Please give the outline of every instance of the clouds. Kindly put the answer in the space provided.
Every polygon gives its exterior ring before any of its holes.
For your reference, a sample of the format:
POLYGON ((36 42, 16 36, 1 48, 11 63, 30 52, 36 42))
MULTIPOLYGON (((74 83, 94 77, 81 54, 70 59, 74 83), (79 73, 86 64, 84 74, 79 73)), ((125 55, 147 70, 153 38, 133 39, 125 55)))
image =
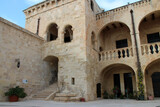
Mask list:
POLYGON ((33 5, 40 2, 45 1, 43 0, 25 0, 26 3, 32 5, 33 5))
POLYGON ((108 10, 118 7, 128 4, 129 3, 127 2, 132 3, 140 0, 96 0, 97 2, 100 6, 100 7, 106 9, 104 10, 108 10))

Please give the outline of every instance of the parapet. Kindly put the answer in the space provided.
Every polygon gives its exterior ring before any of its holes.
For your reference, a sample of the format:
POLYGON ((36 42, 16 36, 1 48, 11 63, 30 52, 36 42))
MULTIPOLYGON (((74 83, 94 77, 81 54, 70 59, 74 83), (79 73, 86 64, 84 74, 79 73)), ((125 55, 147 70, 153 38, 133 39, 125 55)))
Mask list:
POLYGON ((145 6, 143 5, 147 5, 151 3, 151 0, 143 0, 133 3, 120 7, 104 12, 100 13, 99 12, 96 16, 96 20, 100 20, 102 18, 110 15, 111 14, 115 13, 115 14, 120 12, 124 12, 129 9, 129 6, 131 6, 135 8, 145 6))
POLYGON ((27 18, 31 16, 33 16, 40 13, 44 12, 51 9, 56 8, 69 3, 76 1, 77 0, 46 0, 44 1, 39 3, 28 8, 23 11, 25 13, 26 17, 27 18))

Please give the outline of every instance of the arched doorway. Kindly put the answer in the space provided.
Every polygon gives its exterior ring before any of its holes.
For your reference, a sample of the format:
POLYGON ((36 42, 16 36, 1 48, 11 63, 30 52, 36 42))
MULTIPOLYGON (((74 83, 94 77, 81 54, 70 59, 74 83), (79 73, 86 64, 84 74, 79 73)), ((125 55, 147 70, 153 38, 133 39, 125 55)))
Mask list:
POLYGON ((160 97, 160 65, 159 67, 160 63, 160 59, 156 59, 158 60, 153 61, 149 64, 148 65, 146 68, 145 72, 145 76, 146 86, 147 96, 149 96, 160 97))
POLYGON ((154 94, 155 97, 160 97, 160 72, 156 72, 152 74, 152 81, 154 94))
POLYGON ((52 76, 51 77, 49 81, 49 85, 53 84, 57 82, 58 82, 58 64, 59 60, 58 57, 52 56, 48 56, 43 60, 48 63, 48 69, 50 72, 52 76))
POLYGON ((102 89, 104 93, 105 91, 109 94, 113 95, 113 94, 115 95, 116 93, 117 97, 120 97, 120 95, 124 95, 128 96, 129 94, 133 94, 134 91, 136 91, 136 85, 135 74, 132 68, 126 65, 122 64, 115 64, 111 65, 107 67, 103 70, 101 74, 102 82, 102 89))

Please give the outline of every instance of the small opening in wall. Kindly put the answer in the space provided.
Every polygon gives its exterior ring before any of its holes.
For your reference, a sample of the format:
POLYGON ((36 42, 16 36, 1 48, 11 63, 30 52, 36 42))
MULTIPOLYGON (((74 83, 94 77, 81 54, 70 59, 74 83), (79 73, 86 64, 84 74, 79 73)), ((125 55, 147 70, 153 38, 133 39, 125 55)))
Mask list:
POLYGON ((92 0, 91 1, 91 5, 90 3, 92 11, 94 11, 94 4, 92 0))
POLYGON ((72 82, 71 80, 73 86, 74 84, 75 86, 75 78, 72 78, 72 82))

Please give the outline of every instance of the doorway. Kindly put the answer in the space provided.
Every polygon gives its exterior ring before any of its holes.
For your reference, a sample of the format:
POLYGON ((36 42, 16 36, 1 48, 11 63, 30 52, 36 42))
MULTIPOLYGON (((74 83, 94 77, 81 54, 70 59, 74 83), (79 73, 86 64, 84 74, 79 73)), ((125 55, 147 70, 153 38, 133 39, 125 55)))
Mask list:
POLYGON ((124 81, 125 91, 125 95, 129 94, 133 94, 133 87, 132 78, 132 74, 130 73, 124 73, 124 81))
POLYGON ((155 98, 156 97, 160 97, 160 72, 157 72, 153 74, 152 77, 153 89, 155 98))
POLYGON ((101 83, 98 83, 97 86, 97 98, 101 98, 101 83))

